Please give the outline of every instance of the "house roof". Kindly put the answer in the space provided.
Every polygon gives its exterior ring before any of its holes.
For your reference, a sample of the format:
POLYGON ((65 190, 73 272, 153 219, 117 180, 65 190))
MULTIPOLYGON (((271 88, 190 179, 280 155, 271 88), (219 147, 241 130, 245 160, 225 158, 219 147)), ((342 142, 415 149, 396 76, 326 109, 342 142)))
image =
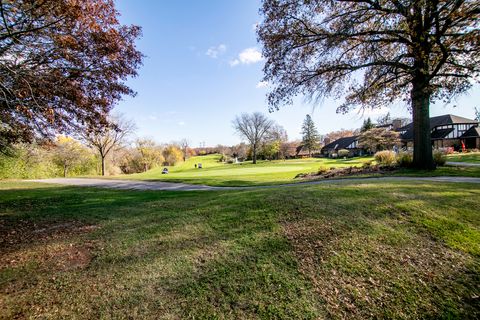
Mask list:
POLYGON ((480 137, 480 127, 476 126, 477 127, 472 127, 464 133, 461 137, 463 138, 476 137, 480 137))
POLYGON ((326 145, 321 149, 324 150, 335 150, 344 149, 346 148, 352 143, 356 140, 357 140, 358 136, 352 136, 350 137, 344 137, 336 140, 326 145))
MULTIPOLYGON (((450 114, 439 116, 430 118, 430 128, 432 129, 438 126, 448 125, 455 124, 477 124, 478 122, 474 120, 454 115, 450 114)), ((403 127, 397 129, 397 131, 404 131, 406 132, 400 137, 405 140, 413 140, 413 122, 403 127)), ((437 137, 438 140, 441 137, 437 137)), ((432 133, 432 139, 433 137, 433 132, 432 133)), ((437 133, 440 134, 441 132, 437 133)))
POLYGON ((432 131, 431 135, 431 139, 442 139, 444 138, 455 129, 451 128, 448 128, 446 129, 437 129, 433 131, 432 131))

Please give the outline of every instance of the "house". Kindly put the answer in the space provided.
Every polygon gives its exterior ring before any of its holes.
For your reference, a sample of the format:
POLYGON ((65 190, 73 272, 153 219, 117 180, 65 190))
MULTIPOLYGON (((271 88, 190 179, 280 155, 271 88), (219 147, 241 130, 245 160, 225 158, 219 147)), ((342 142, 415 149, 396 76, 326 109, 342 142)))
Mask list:
MULTIPOLYGON (((464 143, 466 148, 480 148, 480 136, 479 123, 478 121, 450 114, 430 118, 430 124, 432 144, 433 148, 441 148, 452 147, 457 150, 461 148, 462 142, 464 143)), ((413 147, 413 122, 396 130, 401 134, 402 143, 407 147, 413 147)))
MULTIPOLYGON (((457 150, 461 149, 462 141, 467 149, 480 149, 480 129, 478 121, 454 115, 449 114, 430 118, 430 122, 432 145, 435 149, 442 148, 452 147, 457 150)), ((356 156, 365 154, 365 150, 358 146, 358 140, 359 136, 352 136, 338 139, 326 145, 322 149, 322 155, 330 157, 341 149, 345 149, 350 152, 349 156, 356 156)), ((384 125, 377 127, 382 127, 388 130, 394 130, 400 133, 400 136, 403 146, 409 148, 413 147, 413 122, 400 128, 395 121, 391 124, 384 125)))
POLYGON ((338 153, 338 150, 344 149, 349 151, 349 156, 359 156, 364 154, 366 152, 358 146, 358 135, 354 136, 341 138, 327 144, 323 147, 321 151, 322 155, 326 156, 331 157, 338 153))

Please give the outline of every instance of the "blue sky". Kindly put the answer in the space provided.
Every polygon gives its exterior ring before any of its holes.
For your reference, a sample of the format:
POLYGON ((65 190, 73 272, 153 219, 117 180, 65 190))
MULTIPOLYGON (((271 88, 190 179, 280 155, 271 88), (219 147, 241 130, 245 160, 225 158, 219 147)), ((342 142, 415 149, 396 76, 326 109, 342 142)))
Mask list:
MULTIPOLYGON (((387 112, 387 108, 362 114, 354 111, 346 115, 335 114, 336 107, 342 102, 327 99, 319 105, 308 104, 301 97, 293 104, 273 113, 268 113, 265 95, 268 89, 261 85, 263 61, 260 54, 261 46, 256 40, 254 26, 261 18, 258 13, 260 0, 207 0, 203 1, 187 0, 164 1, 142 0, 117 0, 117 9, 121 12, 121 23, 141 25, 144 35, 138 42, 138 47, 146 56, 138 77, 127 82, 138 93, 136 97, 123 99, 115 109, 135 121, 138 129, 137 136, 152 138, 160 143, 187 138, 195 148, 203 142, 208 146, 220 144, 232 145, 241 141, 231 126, 232 119, 241 112, 263 111, 287 130, 290 139, 299 139, 302 120, 310 112, 320 132, 325 133, 342 128, 358 128, 362 123, 365 116, 374 119, 387 112)), ((467 95, 461 96, 453 105, 438 104, 431 107, 431 115, 450 113, 473 118, 474 106, 480 107, 480 91, 478 85, 467 95)), ((410 117, 404 105, 396 105, 390 107, 390 113, 394 116, 410 117)))

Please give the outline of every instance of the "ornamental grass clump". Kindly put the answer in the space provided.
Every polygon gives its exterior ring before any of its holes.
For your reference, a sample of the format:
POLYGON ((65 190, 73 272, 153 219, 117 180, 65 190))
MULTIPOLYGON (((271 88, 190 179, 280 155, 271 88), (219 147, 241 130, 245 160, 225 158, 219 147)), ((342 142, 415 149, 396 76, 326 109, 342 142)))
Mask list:
POLYGON ((376 153, 375 153, 374 157, 378 164, 388 166, 393 166, 396 162, 396 156, 395 152, 386 150, 384 151, 380 151, 376 153))
POLYGON ((444 166, 446 162, 446 157, 445 153, 439 150, 435 150, 433 153, 433 159, 436 166, 444 166))
POLYGON ((397 154, 396 159, 397 164, 401 167, 405 167, 407 168, 412 166, 413 162, 413 154, 410 152, 401 152, 397 154))

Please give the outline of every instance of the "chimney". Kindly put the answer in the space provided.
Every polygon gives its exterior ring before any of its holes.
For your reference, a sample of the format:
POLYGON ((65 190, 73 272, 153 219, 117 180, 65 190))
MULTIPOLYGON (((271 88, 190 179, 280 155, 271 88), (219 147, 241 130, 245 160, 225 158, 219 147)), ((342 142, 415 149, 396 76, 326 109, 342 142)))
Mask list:
POLYGON ((323 141, 324 143, 324 145, 326 145, 330 143, 331 142, 330 139, 331 138, 325 137, 323 141))
POLYGON ((402 122, 401 119, 394 119, 392 122, 392 129, 395 130, 396 130, 402 126, 402 122))

